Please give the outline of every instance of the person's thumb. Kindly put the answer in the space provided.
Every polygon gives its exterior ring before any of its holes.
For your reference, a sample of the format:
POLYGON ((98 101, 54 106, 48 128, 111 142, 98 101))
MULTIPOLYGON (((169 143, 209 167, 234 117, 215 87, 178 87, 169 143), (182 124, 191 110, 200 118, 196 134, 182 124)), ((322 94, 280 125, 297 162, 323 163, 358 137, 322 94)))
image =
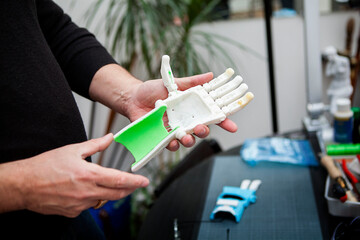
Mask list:
POLYGON ((113 134, 111 133, 108 134, 100 138, 92 139, 82 143, 80 143, 80 149, 82 154, 82 158, 86 159, 85 158, 92 155, 96 153, 104 150, 112 143, 113 139, 113 134))
POLYGON ((202 85, 212 80, 213 78, 213 73, 209 72, 210 73, 206 73, 192 76, 188 77, 178 78, 176 79, 176 83, 181 91, 183 91, 196 86, 198 85, 202 85))

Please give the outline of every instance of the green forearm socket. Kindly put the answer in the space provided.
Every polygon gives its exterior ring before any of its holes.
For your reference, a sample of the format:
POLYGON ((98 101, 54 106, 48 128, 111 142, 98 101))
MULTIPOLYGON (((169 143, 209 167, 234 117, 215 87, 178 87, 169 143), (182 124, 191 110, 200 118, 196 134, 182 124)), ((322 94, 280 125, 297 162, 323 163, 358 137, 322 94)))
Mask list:
POLYGON ((122 144, 131 152, 135 159, 134 165, 142 159, 152 150, 163 140, 171 133, 167 131, 165 127, 162 119, 167 107, 163 105, 150 112, 142 119, 135 124, 115 136, 114 140, 117 142, 122 144))

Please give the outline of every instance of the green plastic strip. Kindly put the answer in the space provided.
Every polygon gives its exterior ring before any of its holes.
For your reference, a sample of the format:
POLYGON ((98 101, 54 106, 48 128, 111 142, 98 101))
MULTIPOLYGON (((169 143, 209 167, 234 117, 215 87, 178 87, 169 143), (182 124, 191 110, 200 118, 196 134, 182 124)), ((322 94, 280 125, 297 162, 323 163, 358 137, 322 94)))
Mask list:
POLYGON ((360 154, 360 144, 335 144, 333 145, 328 145, 326 148, 327 154, 331 156, 332 155, 353 155, 360 154))
POLYGON ((166 106, 160 106, 159 108, 149 115, 126 130, 114 139, 117 142, 122 144, 131 152, 135 159, 135 164, 143 158, 153 149, 164 139, 170 134, 164 126, 162 118, 167 108, 166 106))

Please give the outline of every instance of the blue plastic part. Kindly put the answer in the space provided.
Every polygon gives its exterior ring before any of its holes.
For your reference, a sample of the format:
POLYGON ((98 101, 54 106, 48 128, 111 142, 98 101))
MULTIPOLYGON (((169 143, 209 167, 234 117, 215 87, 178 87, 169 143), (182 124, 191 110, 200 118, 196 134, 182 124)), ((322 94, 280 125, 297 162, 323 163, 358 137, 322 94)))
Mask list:
POLYGON ((319 166, 319 162, 318 162, 310 144, 309 140, 300 140, 277 137, 270 137, 266 138, 246 139, 240 151, 241 159, 250 165, 255 166, 259 162, 274 162, 292 164, 306 166, 319 166))
MULTIPOLYGON (((251 203, 255 203, 256 202, 256 198, 255 191, 253 190, 246 189, 242 189, 238 187, 226 186, 224 186, 223 189, 222 193, 218 196, 217 201, 221 199, 235 200, 239 202, 238 203, 237 206, 229 206, 234 210, 235 214, 229 211, 225 211, 230 214, 234 215, 236 223, 240 222, 244 209, 250 205, 251 203)), ((216 205, 210 216, 210 220, 215 220, 218 213, 225 212, 222 210, 217 210, 221 207, 225 205, 216 205)))

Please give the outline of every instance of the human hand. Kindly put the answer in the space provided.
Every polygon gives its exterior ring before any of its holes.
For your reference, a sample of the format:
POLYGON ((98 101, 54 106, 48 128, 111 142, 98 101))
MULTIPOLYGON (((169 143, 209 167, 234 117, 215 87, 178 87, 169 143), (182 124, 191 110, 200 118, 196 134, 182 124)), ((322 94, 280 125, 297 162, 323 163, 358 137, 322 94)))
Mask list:
POLYGON ((76 217, 84 210, 96 205, 100 199, 113 200, 117 200, 125 197, 140 187, 146 187, 149 183, 148 179, 142 176, 103 167, 96 164, 85 161, 85 158, 105 149, 110 145, 113 140, 112 133, 101 138, 95 139, 80 143, 69 145, 49 151, 26 160, 21 160, 22 176, 26 176, 21 187, 24 198, 24 205, 26 209, 43 214, 51 214, 62 215, 68 217, 76 217))

